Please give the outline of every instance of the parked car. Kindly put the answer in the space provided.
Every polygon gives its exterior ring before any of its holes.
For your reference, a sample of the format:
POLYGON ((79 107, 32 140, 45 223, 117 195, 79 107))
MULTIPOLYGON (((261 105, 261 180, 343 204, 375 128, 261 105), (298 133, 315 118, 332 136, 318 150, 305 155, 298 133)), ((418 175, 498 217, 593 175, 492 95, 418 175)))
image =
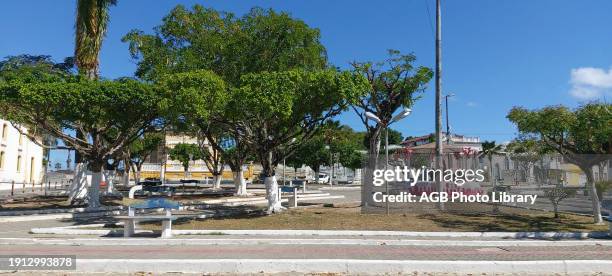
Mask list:
POLYGON ((325 184, 329 183, 330 179, 329 175, 324 173, 319 173, 319 178, 317 182, 319 184, 325 184))

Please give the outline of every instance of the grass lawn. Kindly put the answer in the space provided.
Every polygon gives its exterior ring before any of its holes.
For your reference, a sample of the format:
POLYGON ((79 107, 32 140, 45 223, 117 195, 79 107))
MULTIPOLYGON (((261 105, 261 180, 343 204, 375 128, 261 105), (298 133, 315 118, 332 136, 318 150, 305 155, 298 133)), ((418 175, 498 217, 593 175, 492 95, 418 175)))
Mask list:
MULTIPOLYGON (((173 224, 174 229, 290 229, 315 230, 386 230, 409 231, 550 231, 572 232, 577 231, 607 231, 607 225, 593 225, 591 217, 565 214, 559 219, 554 219, 552 213, 527 210, 515 208, 502 208, 499 214, 425 214, 392 214, 388 216, 383 214, 361 214, 359 208, 344 208, 323 207, 319 208, 293 209, 279 214, 266 216, 262 215, 252 215, 234 218, 179 221, 173 224)), ((158 230, 160 225, 152 224, 142 224, 141 228, 158 230)))

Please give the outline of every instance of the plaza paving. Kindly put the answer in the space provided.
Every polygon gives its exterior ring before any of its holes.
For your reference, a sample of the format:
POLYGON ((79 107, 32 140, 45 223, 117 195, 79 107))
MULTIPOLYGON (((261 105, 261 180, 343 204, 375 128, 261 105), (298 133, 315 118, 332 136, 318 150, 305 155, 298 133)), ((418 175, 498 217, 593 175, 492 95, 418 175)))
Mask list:
MULTIPOLYGON (((425 272, 429 275, 437 275, 440 269, 448 269, 444 275, 463 275, 468 272, 480 273, 492 268, 493 263, 508 264, 494 273, 529 274, 530 266, 540 262, 542 269, 549 268, 556 272, 582 272, 580 265, 566 262, 575 261, 596 262, 600 265, 588 271, 604 275, 612 270, 612 239, 565 240, 561 241, 524 239, 520 240, 495 238, 443 237, 359 236, 325 236, 207 235, 177 236, 167 240, 149 236, 130 239, 118 237, 101 237, 89 235, 34 235, 29 233, 30 228, 42 228, 75 225, 73 220, 38 220, 34 221, 0 223, 0 255, 63 254, 76 255, 77 260, 81 260, 82 268, 86 265, 90 269, 78 271, 85 273, 104 271, 101 275, 139 271, 172 272, 191 273, 193 269, 207 269, 215 263, 227 263, 227 273, 238 274, 236 267, 253 265, 272 275, 302 275, 302 270, 329 269, 336 275, 351 275, 351 269, 358 269, 360 263, 367 268, 364 272, 390 267, 386 272, 403 275, 396 270, 404 273, 425 272), (479 260, 485 268, 469 264, 479 260), (189 262, 181 272, 181 262, 189 262), (331 264, 342 267, 336 271, 331 264), (402 270, 415 267, 414 271, 402 270), (439 267, 431 266, 438 261, 439 267), (450 267, 461 267, 456 271, 450 267), (518 263, 528 266, 514 266, 518 263), (265 271, 268 266, 272 271, 265 271), (429 271, 426 264, 432 267, 429 271)), ((360 196, 360 190, 336 190, 333 194, 345 195, 344 200, 321 200, 317 203, 357 203, 360 196)))

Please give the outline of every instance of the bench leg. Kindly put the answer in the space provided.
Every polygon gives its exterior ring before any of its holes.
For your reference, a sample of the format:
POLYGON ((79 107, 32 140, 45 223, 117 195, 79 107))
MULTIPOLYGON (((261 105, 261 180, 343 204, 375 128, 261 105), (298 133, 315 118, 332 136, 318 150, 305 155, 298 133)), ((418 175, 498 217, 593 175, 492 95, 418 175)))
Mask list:
POLYGON ((136 222, 133 220, 126 220, 128 221, 124 221, 124 237, 131 237, 134 235, 135 231, 135 226, 136 222))
POLYGON ((172 236, 172 232, 171 228, 172 222, 171 220, 163 220, 162 223, 162 229, 161 238, 171 238, 172 236))

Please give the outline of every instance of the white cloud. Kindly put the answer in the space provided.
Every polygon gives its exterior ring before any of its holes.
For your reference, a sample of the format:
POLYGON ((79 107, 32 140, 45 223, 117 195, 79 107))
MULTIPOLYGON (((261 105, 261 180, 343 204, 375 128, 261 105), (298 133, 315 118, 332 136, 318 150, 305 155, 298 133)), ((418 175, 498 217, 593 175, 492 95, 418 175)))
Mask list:
POLYGON ((571 78, 570 82, 572 86, 570 93, 572 96, 580 100, 591 100, 598 99, 612 95, 612 69, 606 70, 600 68, 586 67, 576 68, 571 70, 571 78))
POLYGON ((469 107, 476 107, 479 105, 475 102, 470 101, 466 103, 466 106, 469 107))

